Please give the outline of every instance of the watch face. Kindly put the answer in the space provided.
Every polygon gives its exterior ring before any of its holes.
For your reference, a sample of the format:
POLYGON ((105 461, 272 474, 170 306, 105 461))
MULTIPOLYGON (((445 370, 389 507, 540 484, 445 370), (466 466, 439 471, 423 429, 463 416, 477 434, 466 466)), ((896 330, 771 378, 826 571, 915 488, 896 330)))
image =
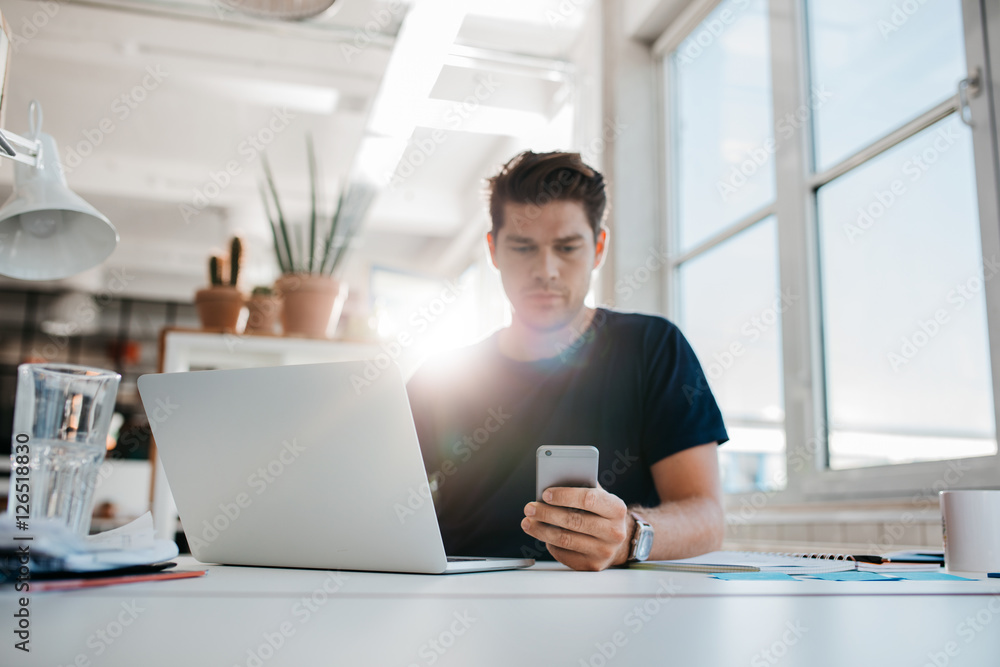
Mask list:
POLYGON ((633 514, 636 521, 636 528, 632 552, 630 555, 630 560, 637 561, 643 561, 648 559, 652 545, 654 532, 652 526, 633 514))
POLYGON ((639 530, 639 534, 637 537, 637 542, 635 550, 635 558, 638 560, 643 561, 647 559, 651 550, 653 534, 652 529, 644 526, 639 530))

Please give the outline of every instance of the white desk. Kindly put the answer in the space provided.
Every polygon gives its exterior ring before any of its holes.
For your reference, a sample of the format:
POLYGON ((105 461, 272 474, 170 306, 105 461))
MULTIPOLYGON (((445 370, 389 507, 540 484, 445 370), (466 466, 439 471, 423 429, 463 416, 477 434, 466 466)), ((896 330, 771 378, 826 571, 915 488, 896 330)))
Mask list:
MULTIPOLYGON (((68 665, 201 667, 262 667, 330 665, 544 665, 662 665, 727 667, 733 665, 877 666, 882 667, 935 665, 994 666, 1000 663, 1000 579, 971 582, 725 582, 699 574, 615 570, 598 573, 577 573, 547 563, 525 571, 439 576, 245 568, 213 566, 204 578, 31 595, 32 651, 28 656, 12 649, 13 593, 0 596, 0 665, 68 665)), ((180 568, 200 567, 192 558, 181 558, 180 568)))

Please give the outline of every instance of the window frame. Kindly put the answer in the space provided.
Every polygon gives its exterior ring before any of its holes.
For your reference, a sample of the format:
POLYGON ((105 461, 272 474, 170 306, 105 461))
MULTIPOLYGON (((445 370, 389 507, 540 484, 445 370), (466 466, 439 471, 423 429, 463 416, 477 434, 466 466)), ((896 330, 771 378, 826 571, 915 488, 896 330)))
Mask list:
MULTIPOLYGON (((776 190, 773 203, 734 223, 686 252, 678 252, 677 215, 674 193, 674 84, 670 56, 722 1, 694 0, 652 46, 659 70, 661 126, 665 136, 660 143, 667 205, 662 207, 661 226, 666 229, 671 258, 664 278, 670 318, 678 315, 677 273, 683 263, 722 243, 773 213, 777 216, 779 289, 799 293, 801 306, 782 313, 781 344, 787 481, 784 491, 765 492, 779 504, 885 498, 890 499, 927 497, 945 488, 997 486, 1000 479, 1000 451, 992 456, 829 470, 820 273, 816 194, 819 188, 960 109, 957 88, 954 96, 901 125, 821 173, 812 173, 812 117, 790 139, 781 141, 773 158, 776 190)), ((981 0, 961 0, 967 71, 980 71, 980 92, 970 98, 982 255, 1000 257, 1000 168, 998 164, 997 126, 1000 122, 992 77, 1000 71, 1000 49, 993 50, 991 63, 986 56, 989 35, 1000 45, 1000 7, 986 8, 981 0)), ((810 94, 805 0, 768 0, 773 120, 808 107, 810 94)), ((1000 281, 986 281, 985 290, 995 418, 1000 428, 1000 281)), ((750 497, 761 491, 729 495, 731 502, 750 497)))

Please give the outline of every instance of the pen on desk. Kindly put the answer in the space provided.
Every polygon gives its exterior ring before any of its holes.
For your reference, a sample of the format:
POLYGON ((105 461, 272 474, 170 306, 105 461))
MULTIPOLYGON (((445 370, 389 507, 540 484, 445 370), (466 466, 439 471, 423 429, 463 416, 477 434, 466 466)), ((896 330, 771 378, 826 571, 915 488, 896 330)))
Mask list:
POLYGON ((31 591, 64 591, 85 588, 106 586, 119 584, 140 583, 153 581, 178 579, 204 576, 208 570, 170 570, 166 571, 145 574, 75 579, 53 580, 31 583, 31 591))
POLYGON ((915 556, 885 557, 874 555, 855 554, 850 557, 855 561, 860 562, 877 564, 896 563, 924 563, 931 564, 943 562, 943 557, 939 558, 934 556, 915 556))

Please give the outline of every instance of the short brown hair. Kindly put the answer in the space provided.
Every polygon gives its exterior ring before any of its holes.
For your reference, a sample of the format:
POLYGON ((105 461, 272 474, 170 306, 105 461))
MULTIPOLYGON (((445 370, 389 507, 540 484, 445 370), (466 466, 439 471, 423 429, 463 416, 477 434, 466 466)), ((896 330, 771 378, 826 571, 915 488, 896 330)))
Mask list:
POLYGON ((583 206, 596 240, 606 211, 607 199, 603 175, 583 162, 579 153, 556 152, 536 153, 529 150, 518 154, 503 166, 497 174, 488 180, 489 207, 492 223, 492 232, 495 238, 503 225, 503 216, 506 203, 533 204, 539 208, 552 201, 577 201, 583 206))

